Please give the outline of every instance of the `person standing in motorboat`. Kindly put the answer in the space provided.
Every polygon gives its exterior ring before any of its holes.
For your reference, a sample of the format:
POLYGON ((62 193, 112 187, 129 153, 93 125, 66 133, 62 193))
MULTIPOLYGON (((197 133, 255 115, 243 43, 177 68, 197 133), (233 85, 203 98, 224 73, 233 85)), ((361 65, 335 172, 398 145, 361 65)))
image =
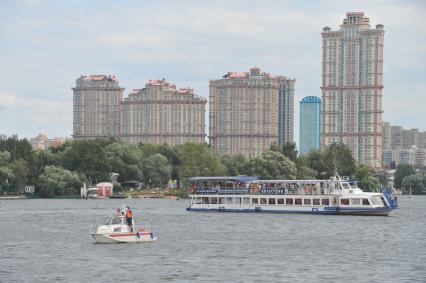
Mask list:
POLYGON ((133 214, 129 206, 127 206, 126 213, 126 218, 127 224, 129 227, 132 233, 133 231, 133 214))

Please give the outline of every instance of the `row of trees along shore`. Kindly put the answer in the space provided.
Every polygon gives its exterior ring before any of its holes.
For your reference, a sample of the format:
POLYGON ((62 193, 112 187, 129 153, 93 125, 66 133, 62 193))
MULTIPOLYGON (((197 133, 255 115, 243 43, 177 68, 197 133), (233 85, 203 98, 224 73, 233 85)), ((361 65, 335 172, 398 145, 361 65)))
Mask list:
MULTIPOLYGON (((308 156, 298 156, 295 144, 289 143, 282 146, 273 145, 259 157, 247 158, 242 155, 226 156, 220 157, 208 144, 189 142, 175 146, 164 144, 130 144, 116 138, 70 141, 59 147, 52 147, 46 150, 33 150, 28 140, 2 136, 0 140, 0 195, 23 193, 25 185, 34 185, 36 195, 43 197, 51 197, 59 195, 78 194, 83 182, 92 185, 109 180, 112 172, 119 174, 118 183, 133 181, 144 184, 142 189, 165 188, 170 180, 179 180, 181 190, 185 190, 186 179, 193 176, 248 175, 256 176, 262 179, 329 179, 336 171, 342 176, 347 176, 357 179, 361 188, 368 191, 374 190, 388 182, 383 178, 377 177, 373 169, 365 165, 357 165, 348 147, 343 144, 332 144, 327 150, 311 152, 308 156)), ((409 166, 400 166, 396 174, 395 185, 396 189, 411 187, 413 194, 426 193, 426 176, 424 172, 417 172, 409 166)))

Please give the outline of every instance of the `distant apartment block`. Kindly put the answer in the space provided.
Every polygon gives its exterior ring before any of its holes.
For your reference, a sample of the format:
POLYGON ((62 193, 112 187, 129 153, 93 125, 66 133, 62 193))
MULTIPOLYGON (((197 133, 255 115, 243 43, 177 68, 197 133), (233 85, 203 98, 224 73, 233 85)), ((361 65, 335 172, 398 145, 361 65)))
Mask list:
POLYGON ((46 134, 42 133, 40 133, 37 137, 33 138, 30 139, 30 143, 33 149, 38 149, 45 150, 50 147, 58 147, 65 143, 66 139, 61 137, 49 138, 46 134))
POLYGON ((221 155, 229 155, 242 154, 249 157, 259 156, 273 144, 293 142, 294 100, 294 85, 295 81, 283 76, 276 76, 262 72, 256 67, 252 67, 249 72, 229 72, 220 79, 210 81, 209 108, 210 125, 209 130, 210 145, 221 155))
POLYGON ((314 96, 307 96, 300 101, 300 131, 299 154, 302 155, 308 155, 310 151, 320 149, 320 136, 321 114, 321 98, 314 96))
POLYGON ((124 88, 120 87, 118 81, 115 76, 97 75, 80 76, 76 81, 76 85, 73 88, 73 139, 80 139, 119 136, 121 129, 121 104, 124 88))
POLYGON ((375 167, 381 167, 382 159, 382 120, 383 58, 384 30, 382 25, 378 24, 372 29, 368 20, 362 12, 349 12, 338 30, 332 31, 330 27, 324 27, 322 33, 322 116, 321 147, 325 148, 335 142, 342 142, 350 147, 357 162, 375 167))
POLYGON ((206 137, 205 130, 205 115, 206 99, 196 95, 192 89, 188 88, 177 89, 175 85, 170 84, 164 80, 152 80, 147 83, 143 89, 134 89, 122 103, 122 131, 121 138, 132 143, 165 143, 171 145, 175 145, 191 141, 203 143, 206 137))
POLYGON ((422 149, 417 148, 415 145, 410 148, 404 149, 398 148, 400 149, 388 149, 384 150, 383 155, 383 167, 390 169, 395 169, 399 164, 406 165, 410 165, 416 168, 422 169, 426 167, 426 149, 422 148, 422 149))
POLYGON ((392 127, 390 123, 388 122, 383 122, 382 128, 383 134, 383 150, 392 148, 392 127))
POLYGON ((402 164, 411 165, 417 168, 422 168, 426 166, 426 131, 420 131, 416 128, 410 129, 405 129, 401 126, 392 125, 388 122, 383 122, 383 135, 384 139, 383 150, 383 166, 386 168, 392 168, 402 164), (390 139, 389 142, 385 140, 390 139))
POLYGON ((404 129, 402 126, 392 125, 388 122, 383 122, 383 136, 384 138, 383 149, 410 149, 414 146, 420 149, 426 148, 426 131, 421 131, 416 128, 408 129, 404 129))

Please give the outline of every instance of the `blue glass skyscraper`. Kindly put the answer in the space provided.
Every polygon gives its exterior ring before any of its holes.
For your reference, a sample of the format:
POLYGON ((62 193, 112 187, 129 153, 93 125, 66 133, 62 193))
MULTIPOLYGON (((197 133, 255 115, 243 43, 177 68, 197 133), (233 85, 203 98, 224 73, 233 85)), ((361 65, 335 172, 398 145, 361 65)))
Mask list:
POLYGON ((308 96, 303 98, 300 102, 300 136, 299 151, 300 155, 307 155, 311 150, 315 150, 320 149, 320 136, 321 114, 321 99, 318 97, 312 96, 308 96))

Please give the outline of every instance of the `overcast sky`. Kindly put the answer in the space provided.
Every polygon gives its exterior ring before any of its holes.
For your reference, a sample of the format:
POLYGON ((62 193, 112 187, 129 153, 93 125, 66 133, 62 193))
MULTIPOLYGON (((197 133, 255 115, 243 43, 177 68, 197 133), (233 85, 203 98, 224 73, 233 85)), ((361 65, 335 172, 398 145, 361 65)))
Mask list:
POLYGON ((36 136, 41 131, 52 137, 69 137, 72 133, 72 87, 80 74, 107 74, 116 75, 127 96, 132 89, 143 87, 149 79, 165 78, 179 87, 192 87, 198 95, 208 97, 208 83, 210 79, 217 79, 229 71, 248 71, 251 66, 259 66, 263 71, 296 79, 295 104, 295 136, 298 140, 298 109, 301 98, 311 95, 320 96, 321 56, 321 31, 324 26, 330 26, 334 30, 338 29, 348 11, 363 11, 373 27, 377 24, 384 24, 385 34, 384 59, 384 89, 383 94, 384 120, 408 128, 426 129, 426 1, 341 1, 249 1, 228 0, 218 1, 88 1, 0 0, 0 134, 17 134, 20 138, 36 136))

